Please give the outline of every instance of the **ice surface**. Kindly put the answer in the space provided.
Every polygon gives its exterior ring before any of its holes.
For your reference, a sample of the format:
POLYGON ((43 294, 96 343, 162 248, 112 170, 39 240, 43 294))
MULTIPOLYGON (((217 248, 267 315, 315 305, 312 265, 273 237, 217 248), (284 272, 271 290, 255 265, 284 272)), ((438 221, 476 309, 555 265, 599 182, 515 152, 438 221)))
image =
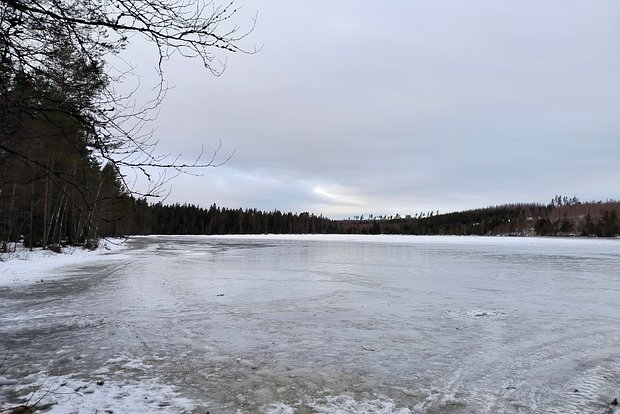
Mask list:
POLYGON ((32 395, 30 385, 49 375, 48 384, 66 383, 72 391, 50 395, 44 402, 55 412, 110 410, 115 412, 316 413, 544 413, 620 412, 610 401, 620 397, 620 364, 618 357, 620 310, 620 240, 477 237, 347 236, 161 236, 133 238, 123 250, 74 262, 55 265, 33 263, 33 273, 54 275, 40 283, 20 283, 20 270, 11 261, 0 263, 0 273, 11 267, 11 282, 0 284, 0 362, 7 355, 0 379, 0 401, 13 405, 32 395))

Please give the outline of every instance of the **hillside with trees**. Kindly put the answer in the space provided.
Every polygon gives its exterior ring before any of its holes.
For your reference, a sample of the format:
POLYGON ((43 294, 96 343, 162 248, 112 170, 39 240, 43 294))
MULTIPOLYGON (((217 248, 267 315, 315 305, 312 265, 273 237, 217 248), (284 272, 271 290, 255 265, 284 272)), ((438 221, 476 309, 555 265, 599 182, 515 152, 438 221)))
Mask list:
POLYGON ((387 219, 347 220, 340 222, 341 232, 347 233, 376 234, 446 235, 515 236, 567 236, 616 237, 620 232, 618 217, 620 213, 620 202, 614 201, 581 203, 573 197, 572 202, 559 201, 555 198, 549 205, 531 204, 512 204, 444 214, 421 214, 416 217, 395 217, 387 219))

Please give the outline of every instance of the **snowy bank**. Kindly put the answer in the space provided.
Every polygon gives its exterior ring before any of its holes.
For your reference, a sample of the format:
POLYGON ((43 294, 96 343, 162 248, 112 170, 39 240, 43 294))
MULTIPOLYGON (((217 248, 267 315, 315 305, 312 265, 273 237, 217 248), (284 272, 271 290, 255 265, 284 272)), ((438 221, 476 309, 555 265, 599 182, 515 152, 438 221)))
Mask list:
POLYGON ((98 248, 92 251, 79 247, 65 247, 60 254, 47 250, 39 249, 31 250, 18 246, 17 252, 0 254, 0 286, 14 286, 31 284, 42 281, 62 277, 64 273, 59 270, 65 267, 97 260, 110 259, 113 253, 115 259, 123 259, 127 257, 121 252, 127 249, 126 239, 116 238, 101 241, 98 248))
POLYGON ((18 412, 15 407, 31 407, 36 413, 40 410, 49 414, 80 413, 149 413, 153 412, 164 413, 187 413, 194 410, 194 404, 188 399, 181 397, 174 386, 163 383, 156 378, 131 379, 130 374, 139 370, 141 366, 149 367, 136 360, 129 360, 123 356, 107 361, 109 365, 93 372, 85 378, 83 372, 67 375, 52 375, 47 372, 34 373, 22 378, 13 378, 9 375, 0 375, 0 412, 18 412), (106 377, 110 370, 119 363, 124 363, 120 378, 114 380, 106 377), (12 392, 2 395, 8 388, 12 388, 12 392), (4 400, 10 395, 12 401, 8 402, 4 400), (1 386, 8 386, 4 390, 1 386), (22 397, 15 397, 16 393, 22 397))

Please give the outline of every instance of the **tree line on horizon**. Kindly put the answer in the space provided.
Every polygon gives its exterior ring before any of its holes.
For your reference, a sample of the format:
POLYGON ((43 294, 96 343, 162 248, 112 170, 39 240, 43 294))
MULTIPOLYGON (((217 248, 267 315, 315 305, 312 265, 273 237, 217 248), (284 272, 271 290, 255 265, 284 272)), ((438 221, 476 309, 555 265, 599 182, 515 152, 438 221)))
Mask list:
MULTIPOLYGON (((207 208, 191 204, 150 204, 143 198, 134 198, 123 192, 119 181, 104 167, 98 175, 91 171, 91 178, 101 198, 101 193, 107 194, 91 218, 96 222, 97 234, 94 238, 157 234, 173 235, 284 234, 360 234, 526 236, 561 236, 618 237, 620 233, 620 201, 577 202, 553 201, 549 205, 534 204, 509 204, 458 212, 439 214, 430 213, 403 217, 399 215, 335 220, 307 212, 297 213, 221 207, 214 204, 207 208)), ((3 251, 10 250, 11 243, 22 243, 27 247, 59 248, 63 245, 84 245, 88 243, 87 227, 80 229, 79 224, 86 218, 75 215, 75 211, 63 204, 63 193, 50 191, 44 179, 29 182, 24 185, 10 184, 11 197, 4 196, 5 190, 0 193, 0 240, 3 251)))
POLYGON ((278 211, 263 211, 252 208, 227 208, 212 204, 208 209, 192 204, 149 204, 143 199, 137 201, 131 215, 131 223, 119 215, 116 222, 110 221, 107 228, 111 236, 134 234, 226 235, 231 234, 405 234, 409 235, 554 236, 616 237, 620 235, 620 201, 581 202, 574 198, 569 201, 553 201, 547 205, 533 203, 509 204, 444 214, 397 215, 335 220, 308 212, 296 213, 278 211))
MULTIPOLYGON (((196 234, 215 235, 238 234, 395 234, 418 235, 472 235, 491 236, 496 235, 519 236, 571 236, 614 237, 620 235, 620 201, 579 202, 576 198, 568 199, 564 197, 545 205, 533 203, 509 204, 445 214, 428 213, 414 216, 406 215, 356 217, 352 219, 336 220, 307 212, 297 213, 238 208, 234 209, 212 205, 208 209, 192 204, 179 204, 165 205, 161 203, 148 205, 143 199, 140 203, 140 213, 134 212, 133 219, 140 221, 133 226, 133 234, 176 234, 187 235, 196 234)), ((132 228, 127 225, 122 225, 119 217, 119 228, 132 228)))

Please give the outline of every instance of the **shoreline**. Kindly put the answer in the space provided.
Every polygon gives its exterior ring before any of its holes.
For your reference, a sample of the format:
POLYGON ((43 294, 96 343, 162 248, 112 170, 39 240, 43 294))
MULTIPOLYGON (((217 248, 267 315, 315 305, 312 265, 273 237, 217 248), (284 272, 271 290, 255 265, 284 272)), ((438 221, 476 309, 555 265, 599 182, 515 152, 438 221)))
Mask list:
POLYGON ((27 248, 18 246, 16 252, 0 254, 0 288, 34 284, 63 277, 63 273, 58 270, 70 266, 82 264, 86 262, 111 259, 117 260, 127 258, 121 252, 127 249, 126 238, 114 238, 101 241, 99 247, 93 251, 77 246, 66 246, 61 253, 56 253, 50 250, 39 248, 31 250, 27 248))

